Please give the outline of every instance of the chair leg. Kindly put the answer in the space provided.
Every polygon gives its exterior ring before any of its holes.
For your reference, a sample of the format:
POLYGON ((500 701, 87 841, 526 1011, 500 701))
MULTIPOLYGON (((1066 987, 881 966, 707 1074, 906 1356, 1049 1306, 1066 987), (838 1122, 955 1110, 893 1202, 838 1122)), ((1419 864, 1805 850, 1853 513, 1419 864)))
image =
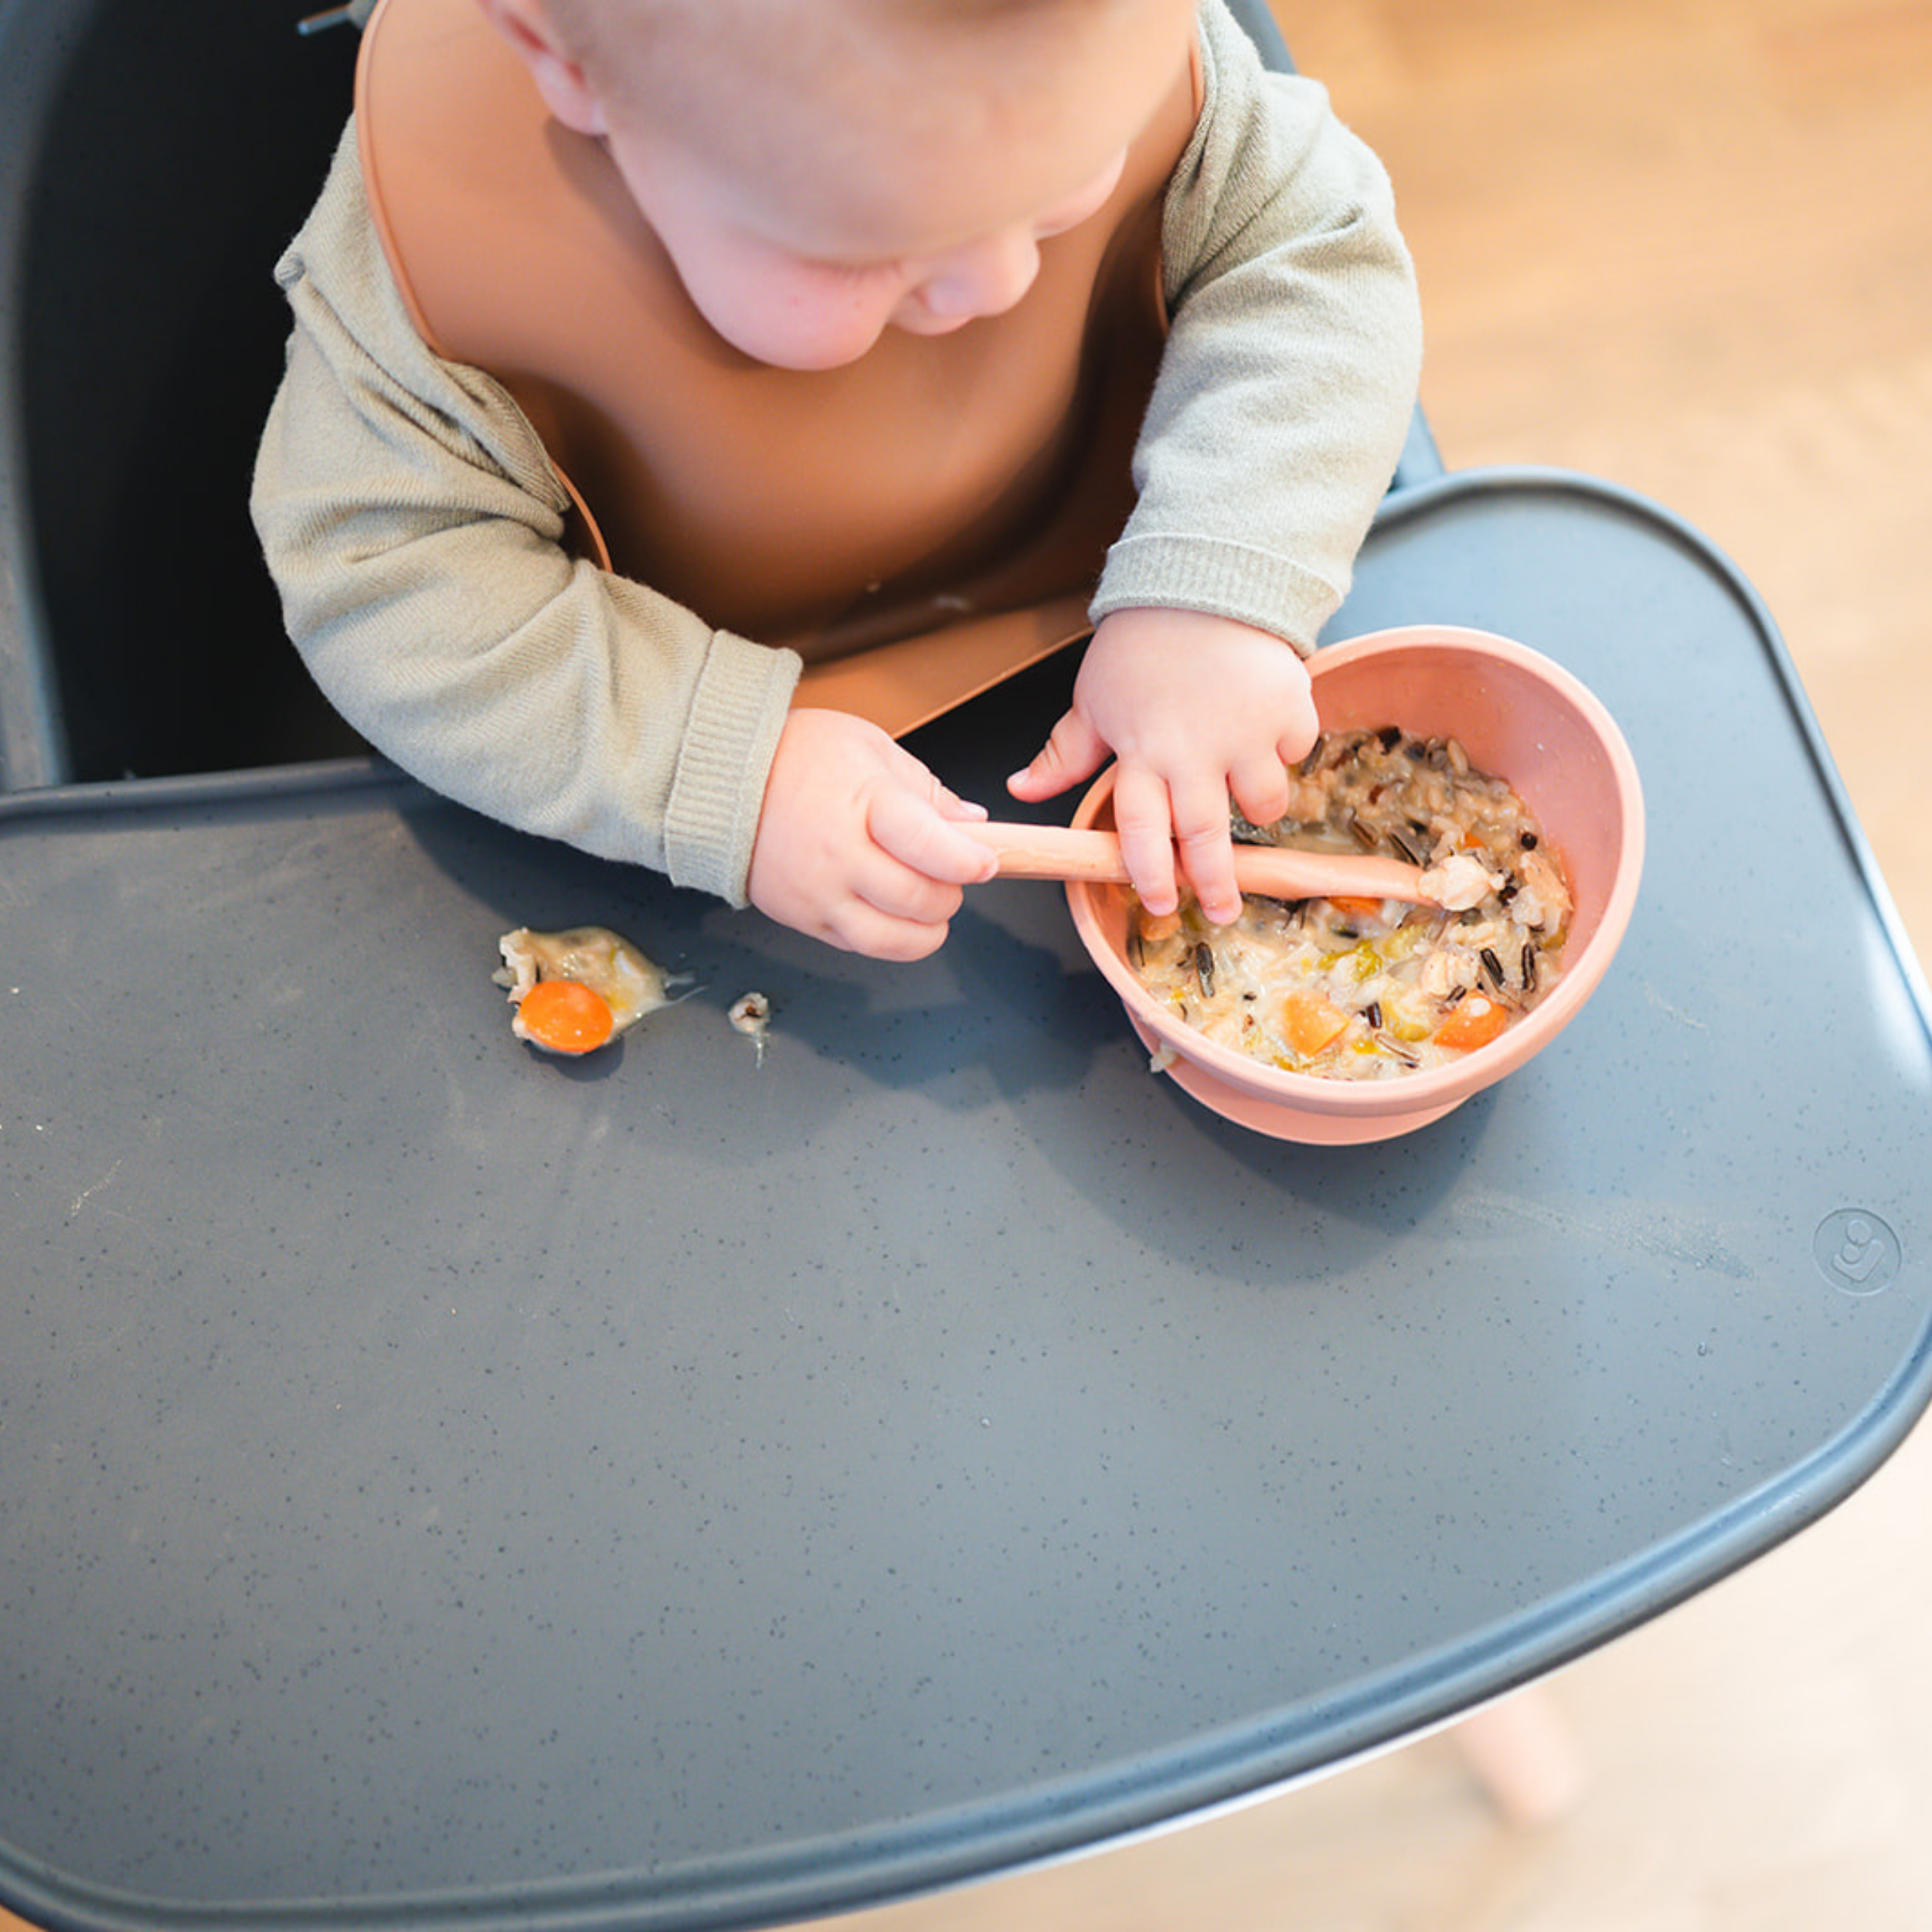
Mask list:
POLYGON ((1543 1686, 1533 1685, 1462 1719, 1449 1730, 1468 1766, 1502 1816, 1512 1825, 1530 1826, 1551 1823, 1571 1812, 1580 1801, 1588 1778, 1581 1752, 1567 1723, 1543 1686))

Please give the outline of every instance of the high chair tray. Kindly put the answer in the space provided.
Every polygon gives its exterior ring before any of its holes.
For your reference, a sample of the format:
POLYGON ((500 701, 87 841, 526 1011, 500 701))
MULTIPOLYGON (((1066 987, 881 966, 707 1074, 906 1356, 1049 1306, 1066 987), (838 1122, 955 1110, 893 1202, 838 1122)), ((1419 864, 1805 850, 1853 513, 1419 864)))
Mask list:
MULTIPOLYGON (((1048 886, 978 889, 936 959, 894 968, 833 954, 647 876, 511 834, 368 765, 34 791, 0 799, 0 1900, 61 1928, 724 1928, 823 1914, 1090 1846, 1330 1768, 1570 1660, 1737 1568, 1831 1508, 1881 1463, 1927 1401, 1932 1053, 1925 991, 1767 614, 1720 556, 1654 505, 1581 478, 1473 473, 1404 492, 1382 519, 1335 636, 1426 618, 1502 631, 1570 665, 1622 722, 1645 778, 1651 838, 1638 912, 1605 986, 1563 1039, 1521 1073, 1412 1138, 1351 1150, 1249 1135, 1157 1080, 1048 886), (512 1039, 492 971, 500 933, 590 920, 615 927, 692 984, 614 1052, 580 1066, 542 1060, 512 1039), (753 989, 774 1012, 763 1048, 725 1018, 753 989)), ((990 801, 1057 713, 1071 669, 1056 660, 916 741, 949 781, 990 801)))

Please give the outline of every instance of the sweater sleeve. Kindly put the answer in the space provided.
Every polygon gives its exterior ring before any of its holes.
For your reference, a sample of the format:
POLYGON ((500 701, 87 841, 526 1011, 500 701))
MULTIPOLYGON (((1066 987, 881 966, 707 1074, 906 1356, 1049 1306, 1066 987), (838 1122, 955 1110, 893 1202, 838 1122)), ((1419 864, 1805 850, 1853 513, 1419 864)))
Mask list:
POLYGON ((1270 630, 1305 652, 1348 590, 1355 556, 1399 459, 1415 399, 1420 356, 1420 320, 1413 267, 1395 223, 1392 189, 1378 161, 1331 113, 1325 90, 1304 77, 1270 73, 1221 0, 1205 0, 1200 18, 1205 102, 1192 139, 1169 189, 1163 225, 1164 275, 1172 318, 1170 340, 1134 457, 1138 505, 1106 563, 1092 616, 1134 605, 1196 609, 1270 630))
POLYGON ((534 431, 502 386, 480 372, 441 361, 420 341, 390 277, 364 197, 352 124, 317 206, 276 270, 294 317, 286 370, 258 450, 251 508, 291 635, 325 695, 374 746, 434 790, 516 827, 662 872, 741 904, 765 782, 800 667, 797 657, 710 628, 672 600, 569 556, 560 546, 569 500, 534 431))

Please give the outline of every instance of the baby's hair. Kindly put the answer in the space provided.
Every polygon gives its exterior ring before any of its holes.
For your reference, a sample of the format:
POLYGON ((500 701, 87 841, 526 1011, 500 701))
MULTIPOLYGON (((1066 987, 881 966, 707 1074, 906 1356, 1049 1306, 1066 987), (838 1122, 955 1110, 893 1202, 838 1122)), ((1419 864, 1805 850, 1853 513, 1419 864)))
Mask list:
POLYGON ((1144 0, 544 0, 556 35, 607 110, 710 148, 724 143, 742 165, 760 174, 784 169, 790 158, 782 126, 738 113, 740 100, 771 89, 818 100, 832 125, 858 143, 881 119, 930 114, 907 79, 909 58, 945 86, 969 65, 1011 87, 1038 61, 1060 70, 1078 58, 1080 39, 1093 22, 1144 0))
MULTIPOLYGON (((623 17, 638 25, 660 24, 668 29, 690 22, 706 21, 729 25, 733 31, 757 27, 777 34, 799 18, 796 0, 549 0, 549 10, 556 24, 567 34, 596 32, 594 22, 623 17)), ((1077 4, 1079 0, 842 0, 879 23, 896 20, 926 25, 965 24, 1009 14, 1046 10, 1077 4)), ((814 7, 832 5, 835 0, 809 0, 814 7)))
POLYGON ((930 31, 1015 22, 1031 15, 1087 13, 1106 5, 1106 0, 808 0, 802 8, 796 0, 546 0, 546 9, 562 40, 587 72, 607 82, 669 81, 680 63, 710 53, 760 46, 772 50, 797 45, 804 37, 801 29, 818 29, 821 45, 829 40, 822 27, 842 8, 848 23, 866 32, 892 27, 930 31), (621 23, 632 55, 645 51, 644 70, 619 76, 610 72, 606 53, 613 28, 621 23))

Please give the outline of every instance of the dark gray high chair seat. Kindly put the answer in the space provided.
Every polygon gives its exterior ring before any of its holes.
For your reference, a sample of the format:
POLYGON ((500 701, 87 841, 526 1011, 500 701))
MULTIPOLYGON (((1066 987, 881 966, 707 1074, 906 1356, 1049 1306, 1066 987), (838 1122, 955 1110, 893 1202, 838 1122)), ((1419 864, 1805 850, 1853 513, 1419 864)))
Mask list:
MULTIPOLYGON (((278 5, 0 3, 0 1901, 62 1928, 699 1928, 802 1919, 1073 1851, 1309 1775, 1498 1696, 1703 1589, 1827 1511, 1882 1461, 1927 1401, 1932 1049, 1927 995, 1767 612, 1695 529, 1611 484, 1545 471, 1437 474, 1421 428, 1331 636, 1429 619, 1516 635, 1576 668, 1622 722, 1646 782, 1651 848, 1638 916, 1589 1010, 1535 1063, 1419 1135, 1367 1148, 1304 1148, 1244 1134, 1154 1078, 1051 890, 1019 883, 978 889, 938 958, 903 969, 828 954, 750 916, 482 821, 353 753, 284 642, 246 521, 246 471, 287 326, 268 270, 313 194, 346 100, 352 36, 300 40, 278 5), (613 1056, 570 1070, 511 1040, 491 973, 500 932, 592 920, 618 927, 695 986, 613 1056), (776 1015, 762 1054, 723 1015, 755 988, 776 1015), (1719 850, 1740 883, 1720 908, 1706 884, 1719 850)), ((1066 664, 1047 665, 920 736, 917 749, 959 789, 992 799, 1064 695, 1066 664)))

